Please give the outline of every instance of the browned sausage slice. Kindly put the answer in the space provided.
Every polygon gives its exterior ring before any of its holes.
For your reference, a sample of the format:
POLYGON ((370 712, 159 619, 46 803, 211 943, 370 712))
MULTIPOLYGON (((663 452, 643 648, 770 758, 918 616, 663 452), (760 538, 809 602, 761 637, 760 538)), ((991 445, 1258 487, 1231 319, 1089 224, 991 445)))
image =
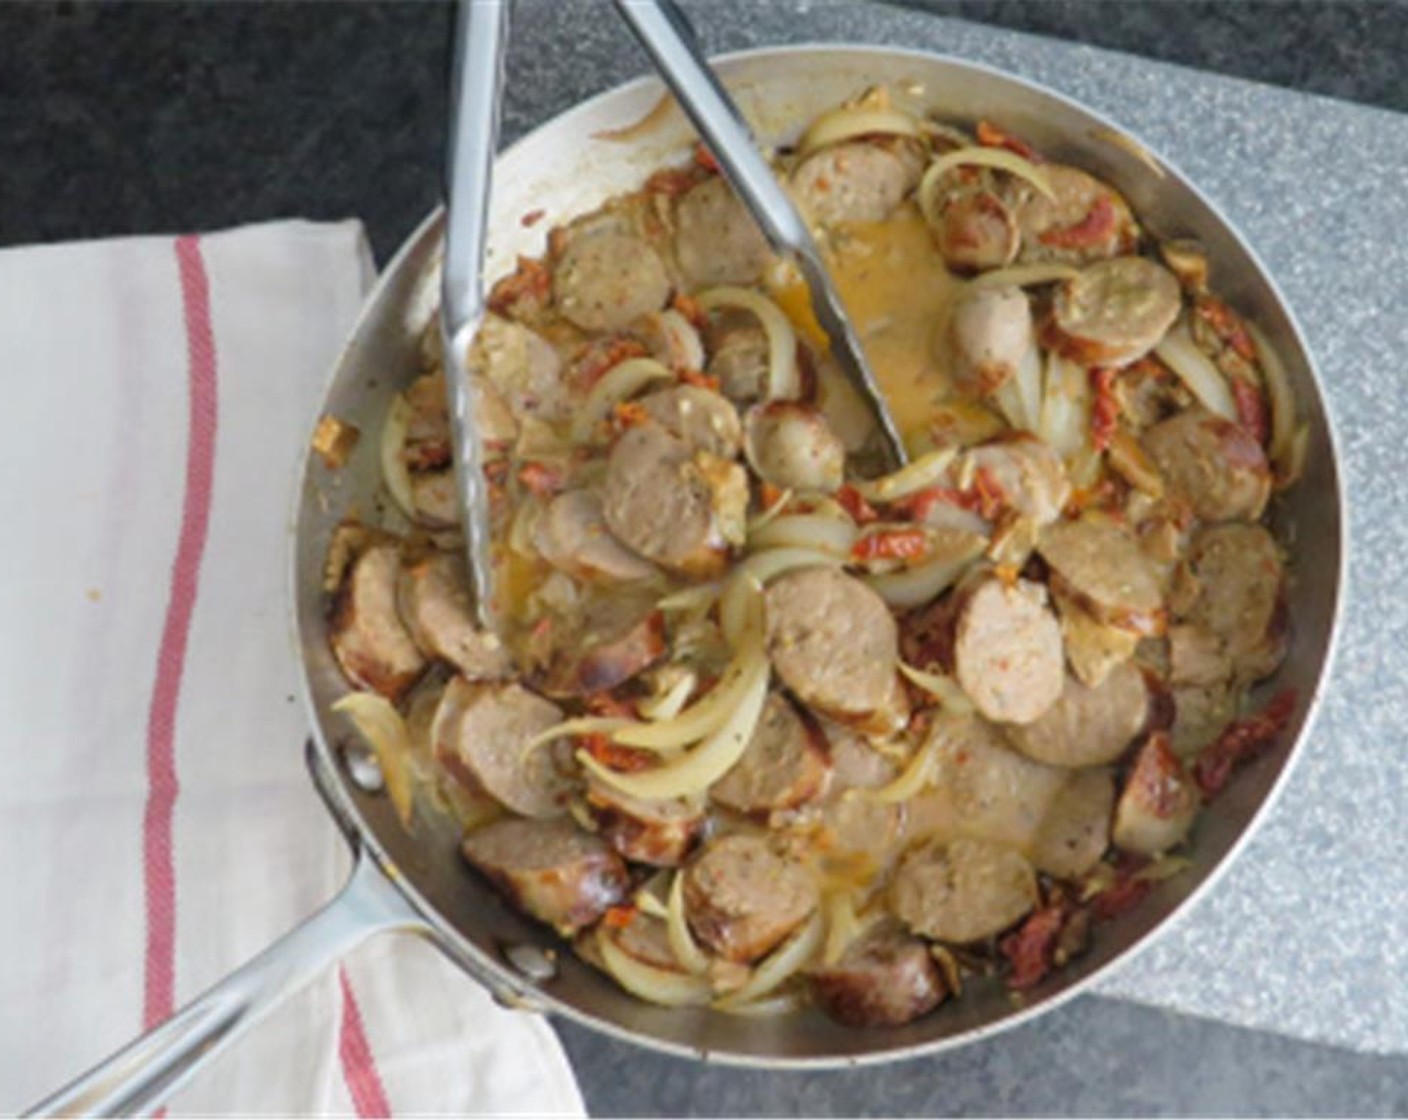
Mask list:
POLYGON ((377 544, 367 549, 353 561, 334 600, 330 624, 330 643, 335 656, 344 673, 358 687, 371 689, 393 700, 404 694, 422 673, 426 661, 402 621, 396 607, 397 587, 402 564, 399 549, 393 544, 377 544))
POLYGON ((961 271, 978 271, 1004 267, 1014 260, 1021 244, 1021 236, 1011 210, 992 192, 984 190, 963 190, 954 194, 944 203, 935 232, 936 244, 948 267, 961 271))
POLYGON ((1061 521, 1047 527, 1039 539, 1038 550, 1052 570, 1052 585, 1067 594, 1099 621, 1149 635, 1161 634, 1166 621, 1162 589, 1157 569, 1141 548, 1136 537, 1120 523, 1104 518, 1089 517, 1076 521, 1061 521))
POLYGON ((1148 690, 1141 671, 1127 661, 1112 670, 1099 687, 1088 687, 1071 674, 1066 677, 1061 696, 1053 707, 1032 723, 1007 728, 1007 737, 1022 753, 1039 762, 1062 767, 1084 767, 1104 765, 1117 759, 1145 725, 1149 708, 1148 690))
POLYGON ((908 718, 908 704, 897 674, 898 629, 885 603, 872 589, 853 577, 828 567, 791 571, 773 582, 765 593, 768 652, 780 678, 804 704, 867 733, 884 735, 904 726, 908 718))
POLYGON ((893 922, 882 922, 854 941, 834 964, 815 968, 808 974, 814 1001, 831 1017, 852 1027, 897 1026, 914 1020, 939 1004, 948 992, 926 944, 907 934, 893 922))
POLYGON ((809 156, 793 171, 792 182, 805 212, 813 222, 827 226, 845 222, 877 222, 886 219, 918 181, 917 167, 895 152, 877 145, 861 141, 836 145, 809 156))
POLYGON ((1262 447, 1246 429, 1195 406, 1149 429, 1143 437, 1143 447, 1155 462, 1172 492, 1187 501, 1198 518, 1206 521, 1255 520, 1260 517, 1270 494, 1270 471, 1262 447))
POLYGON ((1032 909, 1037 900, 1037 882, 1031 864, 1017 852, 997 844, 971 839, 957 839, 950 843, 930 842, 911 850, 902 860, 890 889, 892 911, 915 933, 933 939, 962 944, 977 941, 1010 927, 1032 909))
POLYGON ((952 305, 948 334, 950 346, 951 374, 958 389, 971 396, 983 397, 994 393, 1014 376, 1020 363, 1035 344, 1033 320, 1027 295, 1019 288, 1014 286, 968 286, 963 289, 952 305))
POLYGON ((668 300, 671 286, 664 264, 653 248, 641 238, 623 232, 603 231, 582 234, 570 240, 554 270, 553 285, 557 308, 566 319, 585 330, 601 332, 624 330, 640 316, 660 309, 668 300))
POLYGON ((1092 870, 1108 849, 1110 838, 1110 820, 1115 801, 1114 778, 1107 768, 1083 770, 1070 776, 1053 799, 1031 846, 1031 860, 1039 871, 1062 878, 1076 878, 1092 870))
POLYGON ((711 457, 698 461, 688 445, 652 422, 625 431, 611 452, 603 495, 603 511, 608 528, 620 541, 639 554, 685 577, 707 578, 720 573, 727 564, 731 539, 740 536, 748 496, 745 470, 738 465, 711 457))
POLYGON ((472 619, 467 577, 462 559, 447 553, 437 552, 404 565, 399 582, 397 602, 400 615, 417 644, 427 656, 449 662, 470 680, 498 680, 512 674, 513 666, 506 647, 497 635, 480 630, 472 619))
POLYGON ((1001 493, 1003 503, 1038 527, 1045 526, 1058 518, 1070 497, 1071 489, 1065 465, 1060 456, 1045 442, 1026 433, 974 447, 968 454, 975 470, 986 471, 991 481, 1001 493))
POLYGON ((621 928, 608 930, 605 926, 601 927, 601 935, 611 937, 618 948, 628 955, 641 963, 656 969, 674 972, 684 972, 670 945, 665 922, 661 919, 637 912, 631 916, 631 920, 621 928))
POLYGON ((708 374, 718 379, 723 393, 730 399, 740 404, 754 401, 766 395, 770 361, 768 336, 753 316, 734 312, 725 312, 715 318, 707 336, 710 356, 706 368, 708 374))
POLYGON ((1167 733, 1155 732, 1139 749, 1116 806, 1112 834, 1114 843, 1123 850, 1142 855, 1155 856, 1178 844, 1186 837, 1200 806, 1199 795, 1183 764, 1171 749, 1167 733))
POLYGON ((517 684, 473 684, 456 677, 446 688, 432 725, 431 736, 435 756, 455 775, 489 794, 511 811, 527 817, 547 818, 562 814, 571 785, 570 754, 564 742, 556 741, 526 752, 526 745, 542 732, 563 721, 563 712, 555 705, 517 684))
POLYGON ((1137 240, 1137 228, 1127 203, 1118 193, 1086 172, 1065 165, 1047 164, 1042 168, 1055 197, 1051 200, 1024 183, 1017 188, 1012 206, 1022 240, 1020 255, 1022 261, 1059 261, 1077 264, 1109 257, 1132 250, 1137 240))
POLYGON ((656 663, 666 651, 663 615, 657 610, 617 595, 590 601, 575 625, 558 633, 553 644, 553 653, 540 682, 541 690, 549 696, 563 698, 589 695, 613 689, 656 663))
POLYGON ((742 441, 742 428, 737 411, 731 402, 719 393, 693 385, 681 385, 650 393, 637 401, 646 413, 666 430, 692 447, 726 459, 738 456, 742 441))
POLYGON ((1081 273, 1058 288, 1053 303, 1053 324, 1061 336, 1059 347, 1063 353, 1082 364, 1115 367, 1127 365, 1148 354, 1175 322, 1181 308, 1181 293, 1176 278, 1168 270, 1144 257, 1119 257, 1088 266, 1081 273))
POLYGON ((878 866, 886 859, 903 823, 904 805, 880 802, 864 796, 848 796, 853 791, 876 788, 891 782, 897 773, 894 764, 874 750, 860 734, 834 721, 825 720, 821 722, 832 762, 832 775, 821 811, 824 841, 828 851, 843 854, 869 854, 878 866))
POLYGON ((759 279, 771 255, 771 250, 761 230, 722 176, 714 176, 693 187, 680 197, 676 211, 676 256, 685 279, 691 287, 704 288, 720 285, 751 285, 759 279))
POLYGON ((602 835, 625 859, 658 867, 674 867, 683 862, 703 830, 706 820, 704 807, 700 802, 683 799, 649 801, 629 796, 593 779, 588 780, 586 799, 602 835))
POLYGON ((684 892, 686 917, 693 932, 706 946, 727 960, 748 962, 763 956, 806 920, 819 903, 818 883, 804 865, 775 854, 762 837, 734 833, 708 843, 685 871, 684 892))
POLYGON ((769 696, 754 732, 738 763, 711 787, 710 795, 715 802, 744 813, 767 814, 775 810, 792 809, 821 796, 825 791, 830 773, 830 765, 825 742, 816 726, 803 718, 784 696, 775 692, 769 696))
POLYGON ((1031 581, 1017 580, 1010 585, 997 577, 986 577, 969 592, 957 618, 953 651, 956 679, 983 715, 998 722, 1021 724, 1032 723, 1057 702, 1062 690, 1064 677, 1064 655, 1059 623, 1048 605, 1045 588, 1031 581))
POLYGON ((624 899, 628 885, 627 869, 619 856, 601 839, 581 830, 569 818, 549 821, 505 819, 476 830, 464 840, 462 849, 467 861, 487 877, 517 908, 568 936, 598 920, 606 910, 624 899))
POLYGON ((766 481, 782 489, 813 490, 830 493, 839 488, 844 480, 845 446, 819 410, 797 402, 780 400, 757 405, 747 411, 744 422, 746 456, 754 471, 766 481))
POLYGON ((1265 528, 1257 524, 1231 523, 1203 528, 1193 539, 1188 562, 1198 593, 1187 616, 1190 623, 1217 638, 1238 679, 1245 681, 1258 680, 1273 673, 1285 656, 1288 639, 1284 598, 1284 574, 1278 544, 1265 528))
POLYGON ((548 563, 576 578, 591 580, 635 581, 649 578, 658 570, 646 560, 632 552, 614 538, 606 525, 601 497, 591 490, 569 490, 555 496, 544 509, 533 530, 533 544, 548 563))

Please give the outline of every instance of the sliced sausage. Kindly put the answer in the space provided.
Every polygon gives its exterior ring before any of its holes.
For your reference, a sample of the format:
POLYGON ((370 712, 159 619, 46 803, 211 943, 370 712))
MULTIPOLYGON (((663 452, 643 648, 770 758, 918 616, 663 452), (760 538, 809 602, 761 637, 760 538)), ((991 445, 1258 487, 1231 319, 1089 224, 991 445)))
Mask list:
POLYGON ((691 578, 707 578, 719 574, 727 565, 731 538, 737 534, 732 522, 741 522, 748 502, 746 473, 739 465, 718 460, 698 462, 688 445, 656 424, 648 423, 627 430, 611 451, 603 494, 603 511, 608 528, 619 540, 640 555, 676 573, 691 578))
POLYGON ((517 684, 474 684, 456 677, 446 688, 431 727, 432 750, 443 765, 464 784, 484 791, 511 811, 525 817, 546 818, 561 815, 573 781, 570 752, 565 741, 548 742, 530 751, 524 749, 536 736, 564 720, 561 708, 517 684))
POLYGON ((603 837, 627 860, 659 867, 675 867, 681 864, 703 831, 706 821, 704 806, 700 802, 685 799, 645 800, 629 796, 591 778, 588 783, 586 797, 588 805, 603 837))
POLYGON ((427 656, 448 662, 469 680, 499 680, 512 674, 513 665, 506 646, 497 635, 480 629, 472 619, 469 587, 463 559, 447 553, 436 552, 403 565, 398 587, 397 602, 399 614, 416 643, 427 656))
POLYGON ((718 379, 722 392, 730 399, 740 404, 750 403, 766 395, 770 365, 770 344, 766 332, 751 315, 727 314, 719 317, 717 325, 710 331, 710 357, 705 370, 709 375, 718 379))
POLYGON ((975 471, 986 471, 990 485, 1000 492, 1002 503, 1039 528, 1058 519, 1070 497, 1071 489, 1066 469, 1061 457, 1044 441, 1027 433, 977 446, 967 453, 975 471))
POLYGON ((1070 776, 1057 793, 1048 809, 1030 849, 1032 862, 1039 871, 1061 878, 1077 878, 1092 870, 1109 848, 1111 820, 1115 799, 1114 777, 1107 768, 1083 770, 1070 776))
POLYGON ((433 529, 454 527, 459 524, 461 515, 456 477, 452 467, 429 471, 415 471, 410 474, 412 502, 417 522, 433 529))
POLYGON ((641 316, 665 306, 670 294, 670 281, 661 258, 645 240, 628 233, 606 231, 581 235, 570 239, 553 273, 554 296, 558 310, 567 320, 587 331, 621 331, 641 316))
POLYGON ((662 919, 638 912, 631 916, 631 920, 619 929, 600 928, 600 936, 610 936, 618 948, 637 961, 652 968, 674 972, 684 972, 670 944, 666 924, 662 919))
POLYGON ((1171 730, 1172 748, 1180 757, 1189 757, 1216 738, 1237 713, 1237 691, 1227 681, 1205 686, 1177 686, 1172 689, 1174 716, 1171 730))
POLYGON ((1053 303, 1053 323, 1059 335, 1058 349, 1081 364, 1121 368, 1148 354, 1157 345, 1175 321, 1181 308, 1181 292, 1173 273, 1145 257, 1119 257, 1088 266, 1057 289, 1053 303))
POLYGON ((1031 910, 1037 901, 1037 883, 1031 864, 1017 852, 997 844, 973 839, 957 839, 950 843, 930 842, 909 851, 900 864, 890 890, 891 909, 913 932, 927 938, 961 944, 975 942, 1010 927, 1031 910))
POLYGON ((705 362, 703 342, 695 325, 678 310, 670 308, 663 311, 650 313, 632 325, 631 334, 645 345, 650 355, 675 372, 696 371, 703 369, 705 362))
POLYGON ((951 196, 943 206, 934 235, 937 248, 950 268, 961 272, 980 271, 1004 267, 1014 261, 1021 245, 1021 236, 1012 211, 992 192, 980 189, 959 191, 951 196))
POLYGON ((829 567, 791 571, 770 584, 765 594, 768 653, 780 678, 804 704, 868 734, 885 735, 904 726, 908 718, 908 703, 897 673, 898 629, 883 599, 861 581, 829 567))
MULTIPOLYGON (((562 373, 562 359, 552 345, 541 335, 522 324, 493 315, 487 315, 471 351, 469 363, 492 387, 516 418, 534 417, 550 422, 558 422, 570 414, 571 402, 562 373)), ((443 400, 443 385, 438 389, 443 400)))
POLYGON ((465 838, 462 848, 465 858, 519 909, 568 937, 599 919, 607 909, 625 899, 628 886, 627 868, 619 856, 601 839, 581 830, 568 818, 545 821, 517 819, 500 820, 475 831, 465 838))
POLYGON ((1194 537, 1189 554, 1189 566, 1198 593, 1187 615, 1188 622, 1219 640, 1223 652, 1239 680, 1252 681, 1271 675, 1283 660, 1288 643, 1284 588, 1284 573, 1277 543, 1265 528, 1257 524, 1232 523, 1202 528, 1194 537))
POLYGON ((833 721, 822 720, 821 727, 829 748, 833 773, 820 811, 826 850, 839 854, 869 854, 879 866, 897 838, 903 822, 903 805, 879 802, 868 797, 851 795, 853 791, 877 788, 891 782, 897 773, 894 764, 876 751, 856 732, 833 721))
POLYGON ((817 883, 804 865, 776 854, 762 837, 734 833, 708 843, 684 872, 685 913, 691 929, 703 944, 727 960, 747 962, 763 956, 810 916, 820 901, 817 883))
POLYGON ((1037 549, 1052 571, 1052 587, 1058 587, 1099 621, 1149 636, 1162 633, 1166 620, 1161 583, 1157 568, 1140 547, 1138 539, 1124 525, 1104 517, 1087 517, 1077 521, 1060 521, 1044 529, 1037 549))
POLYGON ((1007 728, 1007 737, 1023 754, 1037 761, 1056 766, 1076 768, 1102 765, 1116 760, 1145 725, 1149 712, 1149 697, 1143 674, 1129 661, 1113 669, 1098 687, 1088 687, 1072 675, 1067 675, 1060 698, 1049 710, 1031 724, 1007 728))
POLYGON ((997 577, 985 577, 968 593, 958 614, 953 647, 954 669, 957 681, 983 715, 995 721, 1017 724, 1032 723, 1058 701, 1064 680, 1064 655, 1060 627, 1048 604, 1044 586, 1027 580, 1016 580, 1010 585, 997 577))
POLYGON ((636 401, 646 413, 666 430, 692 447, 726 459, 732 459, 738 455, 742 442, 742 428, 737 411, 731 402, 719 393, 693 385, 681 385, 650 393, 636 401))
POLYGON ((448 405, 443 370, 419 376, 407 389, 404 395, 409 411, 400 457, 410 471, 417 471, 441 468, 451 463, 453 454, 448 416, 448 405))
POLYGON ((1246 428, 1194 407, 1156 425, 1145 433, 1142 446, 1155 461, 1169 490, 1186 501, 1198 518, 1206 521, 1257 520, 1264 509, 1270 493, 1271 474, 1262 447, 1246 428))
POLYGON ((1051 584, 1052 599, 1058 610, 1067 659, 1074 676, 1088 687, 1097 688, 1120 665, 1130 660, 1141 641, 1140 633, 1097 620, 1064 589, 1059 579, 1052 579, 1051 584))
POLYGON ((1023 182, 1015 192, 1012 204, 1014 216, 1022 239, 1020 254, 1021 261, 1059 261, 1079 264, 1130 252, 1138 241, 1138 231, 1128 204, 1115 190, 1083 171, 1063 165, 1047 164, 1042 169, 1055 197, 1050 199, 1023 182))
POLYGON ((720 285, 751 285, 759 279, 771 255, 770 245, 751 215, 722 176, 712 176, 680 196, 676 211, 676 257, 686 281, 692 288, 705 288, 720 285))
POLYGON ((357 687, 371 689, 394 701, 404 694, 425 669, 425 659, 396 611, 397 586, 402 565, 399 549, 393 544, 376 544, 364 551, 352 563, 335 598, 330 621, 330 641, 333 652, 344 673, 357 687))
POLYGON ((850 945, 835 963, 814 968, 808 975, 814 1001, 831 1017, 852 1027, 898 1026, 916 1019, 938 1005, 948 993, 928 946, 889 921, 870 929, 850 945))
POLYGON ((710 789, 710 797, 718 803, 743 813, 766 815, 772 811, 792 809, 820 797, 825 791, 830 773, 830 764, 826 744, 815 724, 803 718, 788 699, 774 692, 768 698, 753 734, 739 761, 710 789))
POLYGON ((1182 842, 1191 827, 1201 803, 1197 788, 1178 757, 1172 752, 1167 734, 1158 732, 1149 736, 1136 755, 1116 805, 1112 834, 1115 845, 1125 851, 1141 855, 1155 856, 1182 842))
POLYGON ((745 450, 749 464, 762 479, 782 489, 811 490, 832 493, 843 484, 846 452, 844 444, 819 410, 797 402, 780 400, 757 405, 747 411, 744 422, 745 450))
POLYGON ((655 664, 666 652, 663 614, 659 611, 618 595, 590 601, 573 625, 564 628, 553 637, 553 652, 540 681, 541 690, 547 695, 560 698, 587 696, 613 689, 655 664))
POLYGON ((995 392, 1015 376, 1018 366, 1035 344, 1033 320, 1027 295, 1019 288, 1014 286, 966 286, 952 304, 948 330, 951 363, 950 372, 956 387, 968 396, 985 397, 995 392))
POLYGON ((1221 638, 1218 634, 1199 625, 1181 624, 1170 627, 1168 635, 1168 678, 1171 685, 1209 686, 1231 679, 1233 673, 1233 664, 1221 638))
POLYGON ((793 172, 792 183, 804 210, 812 222, 828 226, 844 222, 877 222, 886 219, 916 184, 918 176, 914 165, 892 150, 861 141, 841 144, 821 150, 805 159, 793 172))
POLYGON ((612 536, 605 522, 601 497, 595 491, 580 489, 559 493, 548 503, 533 529, 533 544, 545 560, 554 567, 576 578, 590 580, 634 581, 648 578, 658 572, 654 565, 628 549, 612 536))

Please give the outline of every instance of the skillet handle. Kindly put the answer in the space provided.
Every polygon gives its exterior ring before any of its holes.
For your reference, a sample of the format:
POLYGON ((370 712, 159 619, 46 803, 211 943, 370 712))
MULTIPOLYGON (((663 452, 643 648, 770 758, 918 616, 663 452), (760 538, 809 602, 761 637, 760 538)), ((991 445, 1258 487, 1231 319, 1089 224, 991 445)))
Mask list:
POLYGON ((34 1105, 25 1115, 127 1115, 152 1113, 203 1066, 282 1001, 320 974, 329 964, 375 933, 392 930, 427 933, 429 928, 365 849, 357 851, 355 867, 341 892, 322 909, 166 1020, 55 1094, 34 1105))

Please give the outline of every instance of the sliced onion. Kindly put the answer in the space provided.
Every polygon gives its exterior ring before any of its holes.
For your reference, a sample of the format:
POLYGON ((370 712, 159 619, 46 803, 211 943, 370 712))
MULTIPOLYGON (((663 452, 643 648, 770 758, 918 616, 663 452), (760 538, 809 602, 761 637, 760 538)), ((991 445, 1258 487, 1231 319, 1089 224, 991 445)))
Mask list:
POLYGON ((891 782, 884 786, 872 788, 858 788, 847 791, 845 796, 877 802, 883 804, 895 804, 908 801, 924 789, 933 778, 937 759, 938 737, 934 736, 915 753, 901 773, 891 782))
POLYGON ((843 559, 848 557, 857 535, 856 527, 849 519, 843 520, 828 516, 812 514, 779 517, 750 535, 748 541, 749 548, 765 549, 800 548, 833 554, 843 559))
POLYGON ((403 394, 398 394, 393 398, 381 431, 379 448, 382 477, 388 491, 400 511, 413 522, 417 519, 409 469, 403 459, 402 452, 413 410, 403 394))
POLYGON ((1043 371, 1040 350, 1034 343, 1026 352, 1019 364, 1014 379, 1021 398, 1025 423, 1024 430, 1034 432, 1038 429, 1042 407, 1043 387, 1043 371))
POLYGON ((738 1004, 722 1001, 714 1005, 714 1009, 730 1015, 753 1018, 774 1017, 799 1011, 803 1005, 802 997, 794 991, 782 994, 738 1004))
POLYGON ((823 910, 826 916, 826 938, 821 957, 823 965, 830 967, 836 964, 859 935, 861 928, 854 908, 852 891, 842 890, 828 895, 823 905, 823 910))
POLYGON ((922 135, 919 123, 913 115, 901 110, 844 106, 824 113, 815 119, 798 141, 798 157, 804 158, 816 151, 858 137, 877 135, 896 135, 919 139, 922 135))
POLYGON ((769 347, 768 400, 793 400, 801 396, 802 387, 797 362, 797 340, 795 330, 786 315, 773 301, 750 289, 726 286, 713 288, 698 294, 695 300, 704 311, 725 307, 731 307, 750 312, 758 319, 768 337, 769 347))
POLYGON ((868 585, 882 597, 889 606, 901 609, 910 609, 930 602, 950 586, 985 549, 986 539, 974 533, 972 539, 964 549, 948 554, 928 563, 893 573, 875 574, 864 577, 868 585))
MULTIPOLYGON (((748 650, 740 658, 742 665, 738 702, 725 722, 688 753, 657 768, 628 774, 611 770, 585 752, 578 752, 578 759, 583 768, 606 784, 630 796, 647 799, 666 799, 700 794, 730 770, 742 755, 756 729, 768 691, 770 668, 759 633, 748 650)), ((663 727, 663 723, 647 726, 646 730, 663 727)))
POLYGON ((521 749, 521 758, 526 759, 533 752, 542 746, 557 739, 595 734, 609 734, 633 725, 632 721, 617 717, 599 717, 589 716, 570 719, 552 726, 532 737, 521 749))
POLYGON ((687 587, 661 598, 656 604, 657 609, 668 612, 688 613, 706 610, 711 607, 720 594, 720 585, 715 582, 687 587))
POLYGON ((413 808, 412 746, 406 722, 391 702, 378 694, 367 692, 352 692, 332 704, 332 711, 347 715, 361 735, 372 749, 379 765, 386 791, 403 826, 410 826, 413 808))
POLYGON ((1013 430, 1030 430, 1031 425, 1025 411, 1025 399, 1017 382, 1017 377, 1012 377, 997 388, 989 398, 1013 430))
POLYGON ((1205 408, 1224 419, 1237 422, 1238 415, 1230 388, 1225 378, 1210 359, 1201 351, 1191 337, 1185 320, 1179 320, 1154 349, 1155 354, 1170 367, 1205 408))
POLYGON ((776 548, 755 553, 737 565, 726 582, 720 599, 719 616, 720 628, 727 643, 732 647, 737 647, 742 635, 751 600, 750 583, 765 586, 771 580, 792 569, 820 566, 836 567, 841 565, 842 559, 829 553, 804 548, 776 548))
POLYGON ((1284 473, 1282 469, 1287 462, 1296 428, 1296 402, 1285 368, 1276 351, 1263 331, 1248 320, 1245 325, 1254 343, 1258 358, 1264 374, 1270 407, 1271 430, 1268 447, 1268 456, 1277 470, 1278 477, 1284 473))
POLYGON ((668 941, 677 960, 686 971, 696 975, 703 974, 708 968, 709 958, 696 944, 685 918, 683 892, 683 872, 676 872, 671 883, 665 916, 668 941))
POLYGON ((973 712, 974 706, 968 696, 952 678, 944 674, 928 672, 901 661, 898 666, 901 673, 919 688, 939 700, 942 707, 955 714, 967 714, 973 712))
POLYGON ((637 705, 639 712, 648 719, 658 721, 676 718, 683 709, 698 683, 696 674, 692 670, 684 669, 678 677, 661 695, 649 697, 639 701, 637 705))
POLYGON ((825 931, 825 924, 820 913, 815 913, 801 930, 760 962, 746 984, 715 1004, 716 1009, 725 1010, 743 1005, 769 994, 807 965, 821 946, 825 931))
POLYGON ((668 354, 671 368, 677 370, 702 370, 705 364, 705 351, 697 329, 683 314, 673 308, 652 314, 653 321, 658 328, 668 354))
POLYGON ((969 287, 1015 286, 1021 288, 1036 286, 1054 282, 1071 280, 1079 275, 1079 270, 1071 265, 1056 263, 1032 263, 1001 268, 979 274, 967 282, 969 287))
POLYGON ((932 225, 938 218, 934 210, 933 195, 941 178, 949 172, 961 166, 982 166, 1006 172, 1025 180, 1050 200, 1055 201, 1055 196, 1045 173, 1029 160, 1005 149, 975 145, 958 149, 937 157, 930 165, 920 182, 918 196, 921 212, 932 225))
POLYGON ((646 1001, 666 1006, 695 1006, 707 1004, 712 996, 712 991, 706 979, 689 974, 648 965, 620 949, 613 938, 602 930, 597 931, 597 944, 603 963, 610 974, 626 991, 646 1001))
POLYGON ((956 453, 955 448, 940 448, 928 452, 893 473, 876 479, 859 481, 853 484, 855 490, 868 501, 889 502, 908 496, 938 484, 954 460, 956 453))
POLYGON ((591 443, 596 434, 598 426, 609 419, 616 405, 632 397, 647 385, 657 381, 675 381, 675 375, 663 364, 653 358, 638 357, 625 359, 609 369, 594 385, 573 420, 572 437, 576 443, 591 443))
POLYGON ((1051 351, 1047 359, 1042 403, 1037 430, 1039 437, 1065 460, 1081 451, 1089 439, 1089 415, 1091 399, 1089 377, 1083 368, 1051 351))
POLYGON ((746 528, 747 534, 751 536, 777 517, 784 511, 794 495, 794 490, 788 489, 781 493, 777 499, 771 505, 749 521, 746 528))

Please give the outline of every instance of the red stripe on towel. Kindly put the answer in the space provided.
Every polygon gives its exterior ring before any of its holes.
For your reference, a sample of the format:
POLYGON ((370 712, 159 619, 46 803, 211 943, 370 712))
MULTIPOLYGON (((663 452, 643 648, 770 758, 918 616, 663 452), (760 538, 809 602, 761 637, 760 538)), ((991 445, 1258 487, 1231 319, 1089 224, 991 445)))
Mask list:
POLYGON ((176 921, 175 873, 172 845, 174 808, 179 790, 175 761, 175 725, 190 626, 197 595, 201 562, 207 538, 211 503, 217 418, 217 375, 208 278, 198 237, 186 236, 176 239, 175 252, 180 279, 187 348, 189 420, 182 516, 147 723, 148 796, 143 823, 144 872, 147 932, 145 961, 144 1026, 149 1029, 173 1013, 176 921))
POLYGON ((338 974, 342 1000, 342 1018, 339 1033, 339 1054, 342 1065, 344 1081, 360 1118, 391 1117, 391 1111, 382 1081, 366 1035, 361 1013, 345 967, 339 967, 338 974))

